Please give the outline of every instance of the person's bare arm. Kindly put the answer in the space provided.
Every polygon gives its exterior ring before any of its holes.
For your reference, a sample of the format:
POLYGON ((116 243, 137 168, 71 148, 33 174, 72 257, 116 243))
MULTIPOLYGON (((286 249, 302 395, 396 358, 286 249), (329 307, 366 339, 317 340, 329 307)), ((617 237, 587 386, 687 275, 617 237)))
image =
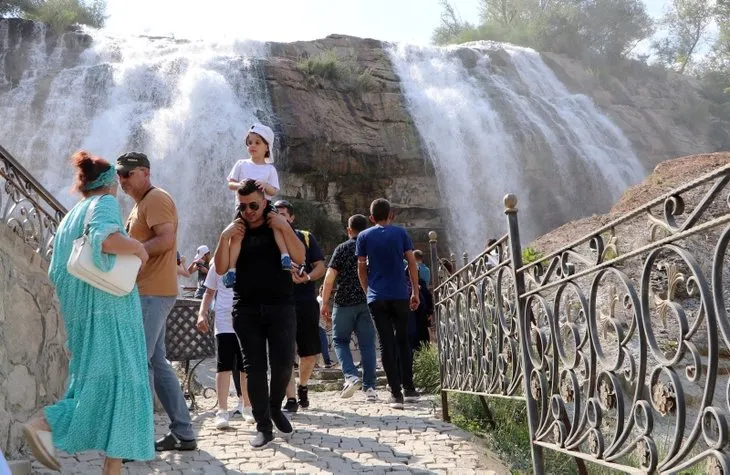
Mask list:
POLYGON ((332 292, 338 273, 334 268, 331 267, 326 270, 324 281, 322 288, 322 305, 320 311, 321 316, 329 323, 331 320, 331 310, 330 301, 332 292))
POLYGON ((237 219, 228 225, 221 234, 214 254, 214 264, 218 275, 224 275, 230 267, 230 248, 232 244, 238 241, 242 241, 245 234, 245 227, 241 219, 237 219))
POLYGON ((419 288, 418 275, 418 269, 416 260, 412 250, 409 250, 404 253, 404 257, 405 257, 408 263, 408 267, 410 279, 412 287, 412 291, 410 300, 410 304, 411 310, 415 310, 418 306, 420 302, 419 288))
POLYGON ((207 288, 204 294, 201 302, 200 307, 196 324, 197 330, 205 334, 209 329, 208 318, 210 306, 215 294, 215 290, 207 288))
POLYGON ((358 278, 360 282, 361 287, 366 294, 368 287, 367 268, 367 257, 358 257, 358 278))
POLYGON ((164 223, 153 226, 151 229, 155 236, 143 243, 147 253, 151 256, 156 256, 168 251, 174 247, 175 243, 175 228, 173 223, 164 223))
POLYGON ((238 182, 233 179, 229 179, 227 185, 229 190, 238 190, 240 187, 240 182, 238 182))
POLYGON ((109 235, 102 243, 102 252, 109 254, 126 255, 135 255, 141 259, 143 264, 148 260, 148 255, 142 243, 132 238, 127 237, 118 232, 116 232, 109 235))
POLYGON ((309 275, 310 280, 315 281, 319 279, 324 276, 327 271, 324 260, 320 260, 313 263, 313 268, 309 275))

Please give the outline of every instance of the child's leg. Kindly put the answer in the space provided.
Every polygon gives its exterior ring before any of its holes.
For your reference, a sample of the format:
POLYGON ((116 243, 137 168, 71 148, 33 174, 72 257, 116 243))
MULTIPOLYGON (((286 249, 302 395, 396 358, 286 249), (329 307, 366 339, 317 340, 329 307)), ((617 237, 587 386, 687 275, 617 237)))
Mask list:
POLYGON ((285 239, 281 231, 274 229, 274 235, 277 246, 280 251, 282 268, 286 270, 290 270, 292 266, 292 262, 287 249, 285 239))
POLYGON ((236 263, 238 259, 240 253, 241 247, 242 242, 240 241, 236 244, 231 244, 229 250, 229 264, 227 272, 223 275, 222 282, 226 288, 231 288, 235 285, 236 277, 236 263))

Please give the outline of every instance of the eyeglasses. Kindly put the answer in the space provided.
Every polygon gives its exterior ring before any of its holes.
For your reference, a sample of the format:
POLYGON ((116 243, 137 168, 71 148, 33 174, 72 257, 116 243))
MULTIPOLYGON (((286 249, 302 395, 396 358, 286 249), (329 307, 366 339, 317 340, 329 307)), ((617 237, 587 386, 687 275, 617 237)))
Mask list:
POLYGON ((250 202, 252 203, 239 203, 238 207, 238 211, 241 212, 245 212, 247 208, 248 207, 251 211, 255 211, 259 210, 260 206, 259 203, 255 202, 250 202))

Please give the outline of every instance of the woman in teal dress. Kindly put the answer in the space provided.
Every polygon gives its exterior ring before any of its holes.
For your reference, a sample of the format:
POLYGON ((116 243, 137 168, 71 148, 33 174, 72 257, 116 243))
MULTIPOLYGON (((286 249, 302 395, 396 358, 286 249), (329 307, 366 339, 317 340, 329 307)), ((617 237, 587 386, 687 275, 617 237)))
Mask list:
POLYGON ((57 230, 49 272, 49 277, 55 286, 66 331, 70 356, 67 393, 58 402, 45 408, 44 415, 24 425, 24 434, 38 460, 51 469, 60 470, 60 465, 54 454, 54 447, 70 453, 92 450, 103 451, 106 455, 103 474, 120 474, 122 459, 147 460, 154 458, 154 435, 152 397, 149 385, 146 348, 141 308, 137 288, 124 297, 118 297, 97 289, 69 274, 66 267, 74 240, 82 236, 87 209, 96 200, 89 222, 89 242, 92 246, 95 265, 104 271, 111 269, 118 254, 135 254, 145 263, 148 257, 141 243, 128 237, 122 224, 120 208, 116 199, 117 185, 116 171, 107 161, 80 151, 71 158, 77 172, 74 191, 79 191, 84 197, 63 219, 57 230))

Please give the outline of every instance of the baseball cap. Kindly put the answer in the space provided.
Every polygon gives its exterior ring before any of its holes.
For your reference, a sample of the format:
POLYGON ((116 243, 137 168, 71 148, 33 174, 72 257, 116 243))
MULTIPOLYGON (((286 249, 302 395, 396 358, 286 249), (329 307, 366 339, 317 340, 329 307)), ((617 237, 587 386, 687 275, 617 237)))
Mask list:
POLYGON ((138 152, 127 152, 117 158, 116 165, 116 171, 129 171, 135 168, 140 167, 150 168, 150 163, 148 157, 144 153, 138 152))
POLYGON ((269 127, 265 125, 258 123, 254 123, 248 131, 248 134, 253 133, 257 134, 265 140, 269 147, 269 156, 265 158, 265 163, 273 163, 274 161, 273 147, 275 136, 273 130, 269 127))
POLYGON ((206 245, 202 245, 197 248, 197 252, 195 256, 194 260, 200 259, 202 257, 206 254, 210 252, 208 247, 206 245))
POLYGON ((278 200, 273 204, 274 208, 286 208, 289 212, 289 213, 293 215, 294 213, 294 207, 289 201, 281 199, 283 200, 278 200))

